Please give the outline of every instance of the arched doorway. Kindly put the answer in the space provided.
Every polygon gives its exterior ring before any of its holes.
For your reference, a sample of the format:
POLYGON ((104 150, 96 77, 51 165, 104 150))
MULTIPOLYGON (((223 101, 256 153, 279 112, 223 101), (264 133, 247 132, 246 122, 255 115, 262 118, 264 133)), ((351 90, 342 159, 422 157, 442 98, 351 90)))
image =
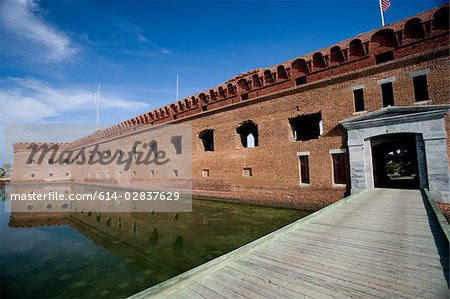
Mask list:
POLYGON ((389 188, 398 188, 419 189, 420 185, 417 149, 417 134, 405 133, 399 133, 397 134, 390 134, 378 136, 371 138, 372 161, 373 171, 374 187, 389 188))

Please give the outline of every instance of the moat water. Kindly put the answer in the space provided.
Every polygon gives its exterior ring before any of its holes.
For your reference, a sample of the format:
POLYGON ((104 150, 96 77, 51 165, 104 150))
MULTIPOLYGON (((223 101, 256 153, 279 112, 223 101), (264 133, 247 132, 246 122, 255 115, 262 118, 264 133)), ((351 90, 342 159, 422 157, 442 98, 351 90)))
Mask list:
POLYGON ((55 213, 8 213, 11 202, 3 198, 1 208, 1 262, 0 266, 1 298, 124 298, 170 278, 241 246, 307 215, 309 213, 296 210, 246 205, 194 199, 192 205, 193 212, 187 213, 55 213))

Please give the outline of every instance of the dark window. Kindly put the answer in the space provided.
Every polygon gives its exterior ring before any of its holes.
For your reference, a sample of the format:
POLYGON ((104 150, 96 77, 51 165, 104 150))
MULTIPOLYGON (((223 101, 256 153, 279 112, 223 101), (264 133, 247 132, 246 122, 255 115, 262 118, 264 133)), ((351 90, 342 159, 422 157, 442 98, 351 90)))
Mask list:
POLYGON ((204 151, 214 151, 214 131, 212 130, 204 130, 206 131, 202 131, 199 135, 199 137, 202 141, 204 147, 204 151))
POLYGON ((249 177, 252 176, 252 168, 250 167, 246 167, 244 168, 243 169, 243 176, 249 177))
POLYGON ((300 180, 302 184, 308 184, 310 183, 309 164, 309 156, 305 155, 306 156, 301 156, 299 157, 300 165, 300 180))
POLYGON ((337 184, 347 184, 348 173, 347 170, 347 155, 344 153, 341 153, 337 154, 332 154, 333 166, 334 183, 337 184))
POLYGON ((295 79, 296 86, 302 85, 307 83, 307 77, 305 76, 301 76, 303 77, 299 77, 295 79))
POLYGON ((361 89, 359 89, 353 90, 354 100, 355 106, 355 110, 356 112, 365 111, 364 99, 364 95, 362 87, 361 89))
POLYGON ((297 117, 289 119, 289 122, 291 126, 295 140, 300 141, 304 141, 313 139, 317 139, 322 133, 322 119, 321 112, 317 113, 297 116, 297 117))
POLYGON ((176 154, 182 154, 182 136, 173 136, 171 140, 171 142, 175 148, 176 154))
POLYGON ((236 131, 240 136, 241 142, 243 147, 247 148, 251 148, 259 146, 258 145, 258 126, 254 123, 251 121, 245 121, 241 126, 236 129, 236 131))
POLYGON ((416 102, 420 101, 424 101, 429 99, 429 98, 426 75, 421 75, 413 78, 414 91, 415 95, 415 100, 416 102))
POLYGON ((380 54, 376 55, 375 54, 376 64, 378 64, 390 61, 394 59, 394 56, 392 51, 391 51, 380 54))
POLYGON ((248 100, 249 98, 249 97, 248 93, 244 93, 246 94, 242 94, 241 97, 242 100, 248 100))
POLYGON ((48 159, 48 164, 54 164, 54 160, 52 159, 48 159))
POLYGON ((394 106, 393 83, 392 85, 392 82, 387 83, 381 84, 382 96, 383 103, 383 107, 394 106))
POLYGON ((201 107, 202 111, 207 111, 207 107, 208 106, 204 105, 201 107))
POLYGON ((149 149, 153 155, 153 157, 156 157, 158 153, 158 145, 157 141, 153 140, 149 142, 149 149))

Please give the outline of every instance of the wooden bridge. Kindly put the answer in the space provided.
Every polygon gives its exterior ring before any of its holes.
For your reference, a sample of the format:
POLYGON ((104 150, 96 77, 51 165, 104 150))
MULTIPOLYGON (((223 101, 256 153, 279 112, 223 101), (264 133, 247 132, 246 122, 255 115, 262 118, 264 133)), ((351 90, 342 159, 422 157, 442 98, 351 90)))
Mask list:
POLYGON ((424 192, 416 190, 374 189, 340 201, 311 215, 227 254, 135 295, 130 298, 332 298, 449 298, 448 274, 449 270, 449 243, 433 208, 424 192))

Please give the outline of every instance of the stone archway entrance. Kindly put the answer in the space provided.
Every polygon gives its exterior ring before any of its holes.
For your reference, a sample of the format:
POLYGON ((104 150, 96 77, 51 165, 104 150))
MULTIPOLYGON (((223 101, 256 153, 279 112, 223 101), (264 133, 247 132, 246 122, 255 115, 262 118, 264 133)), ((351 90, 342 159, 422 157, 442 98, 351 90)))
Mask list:
POLYGON ((344 120, 340 123, 347 129, 347 142, 349 154, 351 181, 351 193, 378 187, 415 188, 429 188, 433 198, 439 202, 450 202, 450 185, 449 162, 445 117, 450 109, 450 105, 435 105, 429 106, 389 107, 344 120), (399 166, 400 162, 404 164, 399 166))
MULTIPOLYGON (((383 135, 371 138, 372 165, 373 171, 374 187, 390 188, 419 189, 421 184, 419 178, 418 158, 417 153, 416 134, 403 134, 393 134, 383 135)), ((424 156, 419 158, 423 160, 424 156)))

